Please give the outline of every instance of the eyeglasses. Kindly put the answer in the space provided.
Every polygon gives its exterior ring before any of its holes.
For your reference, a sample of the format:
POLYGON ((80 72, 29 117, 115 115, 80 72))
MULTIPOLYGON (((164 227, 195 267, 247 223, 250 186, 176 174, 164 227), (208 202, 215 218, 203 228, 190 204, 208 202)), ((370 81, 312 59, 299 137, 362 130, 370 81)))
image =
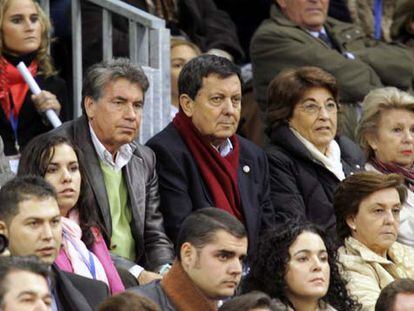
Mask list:
MULTIPOLYGON (((319 114, 322 108, 322 106, 315 103, 305 103, 300 105, 301 110, 302 110, 306 113, 314 115, 319 114)), ((338 112, 337 111, 337 104, 334 102, 327 102, 329 103, 325 103, 323 106, 325 109, 329 114, 338 112)))

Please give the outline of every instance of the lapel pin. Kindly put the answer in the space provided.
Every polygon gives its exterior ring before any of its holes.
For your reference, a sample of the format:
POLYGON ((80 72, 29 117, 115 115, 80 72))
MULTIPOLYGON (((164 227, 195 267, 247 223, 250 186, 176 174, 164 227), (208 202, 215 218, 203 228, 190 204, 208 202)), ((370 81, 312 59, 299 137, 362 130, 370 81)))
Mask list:
POLYGON ((243 166, 242 170, 243 168, 243 172, 248 173, 250 172, 250 167, 248 165, 244 165, 246 166, 243 166))

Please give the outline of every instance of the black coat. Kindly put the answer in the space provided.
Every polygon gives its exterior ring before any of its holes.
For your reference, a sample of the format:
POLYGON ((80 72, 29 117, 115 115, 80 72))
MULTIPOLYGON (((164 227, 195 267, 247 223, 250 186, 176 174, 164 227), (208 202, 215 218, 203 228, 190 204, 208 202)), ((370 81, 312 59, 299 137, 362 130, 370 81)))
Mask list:
POLYGON ((96 310, 98 305, 109 296, 109 289, 105 283, 60 270, 57 266, 53 265, 52 269, 54 281, 52 288, 53 294, 57 296, 57 303, 59 311, 83 311, 96 310))
MULTIPOLYGON (((155 152, 157 159, 157 169, 159 176, 159 188, 161 199, 160 209, 164 216, 166 234, 175 242, 182 222, 192 212, 201 208, 214 206, 213 199, 199 169, 196 161, 175 127, 171 123, 146 143, 155 152)), ((250 141, 238 136, 239 140, 240 165, 238 171, 238 182, 243 214, 246 221, 249 241, 249 253, 253 250, 259 234, 261 230, 273 224, 274 220, 269 194, 269 185, 268 164, 264 152, 250 141)))
MULTIPOLYGON (((273 130, 271 137, 271 146, 266 149, 269 164, 271 191, 271 197, 275 211, 276 223, 283 223, 287 219, 301 217, 320 225, 331 232, 336 234, 335 227, 336 221, 332 204, 333 200, 333 194, 340 181, 333 173, 324 167, 321 163, 314 159, 306 148, 290 130, 287 126, 281 126, 273 130)), ((346 176, 363 169, 364 165, 364 158, 360 148, 345 136, 337 136, 336 140, 340 147, 343 170, 346 176)))
MULTIPOLYGON (((25 98, 19 114, 17 132, 19 148, 21 151, 31 139, 40 134, 47 132, 53 128, 50 124, 44 122, 41 115, 37 111, 30 97, 32 94, 29 90, 25 98)), ((35 79, 39 85, 40 89, 49 91, 55 95, 62 107, 60 116, 63 122, 67 118, 66 113, 68 102, 66 85, 63 79, 62 79, 57 76, 53 76, 46 79, 41 76, 36 76, 35 79)), ((2 137, 4 144, 4 151, 6 155, 10 155, 17 154, 18 152, 15 147, 15 139, 13 130, 11 125, 3 110, 0 107, 0 136, 2 137)))

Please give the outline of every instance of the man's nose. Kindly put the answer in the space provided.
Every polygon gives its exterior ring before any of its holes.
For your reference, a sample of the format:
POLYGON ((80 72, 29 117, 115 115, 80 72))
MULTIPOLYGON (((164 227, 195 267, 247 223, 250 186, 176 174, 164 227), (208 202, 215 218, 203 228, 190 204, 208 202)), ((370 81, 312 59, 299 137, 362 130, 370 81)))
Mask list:
POLYGON ((53 231, 49 223, 45 223, 43 226, 42 234, 42 238, 46 239, 50 239, 53 238, 53 231))
POLYGON ((222 104, 224 105, 223 109, 226 114, 232 114, 234 113, 236 109, 233 102, 231 98, 225 99, 225 102, 222 104))
POLYGON ((137 115, 138 112, 137 111, 132 103, 126 103, 124 107, 124 117, 130 119, 135 119, 137 115))
POLYGON ((243 265, 242 261, 241 261, 237 258, 235 258, 231 263, 229 268, 229 272, 232 274, 240 274, 242 273, 243 265))
POLYGON ((45 303, 42 299, 39 299, 36 304, 35 308, 33 309, 36 311, 49 311, 53 309, 45 303))

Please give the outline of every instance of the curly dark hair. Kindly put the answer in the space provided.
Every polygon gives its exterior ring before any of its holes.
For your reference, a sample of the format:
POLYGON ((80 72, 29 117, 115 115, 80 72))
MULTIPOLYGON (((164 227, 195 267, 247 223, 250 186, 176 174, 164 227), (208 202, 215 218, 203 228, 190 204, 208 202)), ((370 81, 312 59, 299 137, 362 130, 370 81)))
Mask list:
POLYGON ((311 232, 319 235, 322 239, 326 247, 328 255, 328 261, 330 268, 330 283, 326 296, 322 299, 331 305, 338 311, 345 311, 360 310, 360 304, 355 301, 350 297, 346 287, 346 282, 340 275, 336 252, 334 244, 328 237, 323 230, 314 224, 298 220, 291 220, 284 224, 268 231, 263 235, 259 242, 257 250, 250 263, 251 270, 247 278, 247 290, 258 290, 266 293, 273 298, 277 298, 285 304, 293 307, 286 294, 287 285, 285 279, 287 265, 290 259, 289 250, 290 247, 302 232, 311 232))
POLYGON ((84 168, 84 162, 83 157, 80 151, 69 138, 61 136, 52 136, 46 133, 33 138, 23 149, 19 163, 18 172, 19 176, 28 174, 37 176, 44 177, 50 162, 54 154, 54 147, 64 144, 69 145, 74 151, 77 157, 79 165, 79 169, 81 176, 81 185, 79 198, 76 207, 79 211, 80 225, 82 232, 82 239, 87 247, 90 248, 95 241, 91 228, 95 226, 99 227, 102 232, 103 228, 98 219, 97 207, 93 205, 92 195, 92 190, 87 180, 84 168))

